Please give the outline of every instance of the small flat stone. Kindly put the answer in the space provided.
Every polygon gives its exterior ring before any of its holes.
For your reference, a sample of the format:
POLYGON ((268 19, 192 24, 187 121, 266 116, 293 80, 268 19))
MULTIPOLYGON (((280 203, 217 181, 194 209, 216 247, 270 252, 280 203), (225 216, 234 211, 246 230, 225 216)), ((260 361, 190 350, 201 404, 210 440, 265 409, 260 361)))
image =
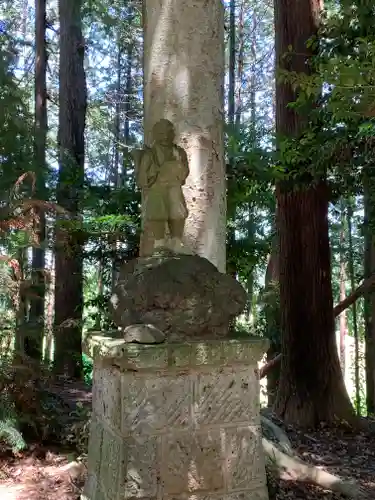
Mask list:
POLYGON ((156 344, 163 343, 166 337, 164 333, 153 325, 151 324, 143 324, 139 323, 141 324, 136 324, 127 326, 124 330, 124 340, 129 343, 150 344, 156 344))

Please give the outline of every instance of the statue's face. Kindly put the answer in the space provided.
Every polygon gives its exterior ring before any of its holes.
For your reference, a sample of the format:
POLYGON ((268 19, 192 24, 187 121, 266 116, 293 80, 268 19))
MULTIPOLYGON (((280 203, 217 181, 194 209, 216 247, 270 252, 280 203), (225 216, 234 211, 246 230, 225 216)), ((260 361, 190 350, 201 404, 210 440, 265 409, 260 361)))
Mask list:
POLYGON ((161 120, 154 126, 153 133, 153 137, 155 142, 161 145, 165 146, 169 146, 173 144, 175 136, 173 124, 167 120, 161 120))

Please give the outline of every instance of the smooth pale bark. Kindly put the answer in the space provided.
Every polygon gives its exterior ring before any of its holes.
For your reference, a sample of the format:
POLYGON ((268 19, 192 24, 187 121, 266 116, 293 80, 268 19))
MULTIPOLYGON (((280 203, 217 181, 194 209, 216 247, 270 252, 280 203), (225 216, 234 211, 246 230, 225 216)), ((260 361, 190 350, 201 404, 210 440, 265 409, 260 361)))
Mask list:
POLYGON ((185 243, 195 252, 211 261, 220 271, 225 272, 226 210, 226 192, 223 129, 224 115, 224 8, 221 0, 213 0, 209 4, 204 0, 192 0, 185 2, 178 0, 144 0, 144 110, 145 142, 149 145, 151 128, 161 118, 169 119, 175 125, 178 144, 185 149, 188 155, 190 171, 184 190, 189 212, 185 230, 185 243))

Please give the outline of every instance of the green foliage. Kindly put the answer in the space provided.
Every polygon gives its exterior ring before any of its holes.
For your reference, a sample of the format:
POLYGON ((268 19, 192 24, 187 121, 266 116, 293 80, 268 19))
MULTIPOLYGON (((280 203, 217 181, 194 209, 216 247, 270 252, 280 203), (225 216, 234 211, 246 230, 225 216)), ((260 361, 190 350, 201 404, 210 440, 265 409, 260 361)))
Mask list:
MULTIPOLYGON (((26 448, 26 443, 23 436, 19 430, 18 417, 14 404, 9 395, 10 394, 2 393, 0 395, 0 441, 10 447, 13 453, 18 452, 26 448)), ((1 371, 0 376, 1 378, 1 371)))
POLYGON ((375 73, 375 38, 370 19, 373 8, 365 3, 354 3, 349 6, 345 4, 327 11, 317 39, 308 41, 307 46, 315 45, 318 53, 310 59, 314 70, 310 75, 293 72, 279 72, 278 78, 279 84, 288 84, 298 91, 296 101, 289 105, 302 114, 309 103, 309 113, 305 128, 300 136, 292 138, 280 138, 279 142, 280 146, 277 163, 281 166, 286 179, 308 184, 323 175, 328 174, 333 201, 341 195, 356 194, 362 190, 362 168, 372 159, 371 146, 374 139, 375 124, 373 116, 375 91, 374 83, 375 73))
POLYGON ((83 375, 85 383, 91 386, 92 382, 93 366, 93 362, 91 358, 90 358, 85 354, 84 353, 82 357, 83 363, 83 375))
POLYGON ((280 319, 280 300, 279 283, 276 281, 272 281, 266 286, 265 286, 260 295, 260 304, 261 308, 256 327, 258 334, 266 337, 274 344, 280 344, 281 340, 280 319))
POLYGON ((14 73, 16 58, 15 41, 9 36, 1 35, 0 38, 0 188, 2 192, 10 192, 15 182, 24 172, 32 169, 33 161, 32 115, 28 111, 27 103, 28 93, 21 88, 14 73))

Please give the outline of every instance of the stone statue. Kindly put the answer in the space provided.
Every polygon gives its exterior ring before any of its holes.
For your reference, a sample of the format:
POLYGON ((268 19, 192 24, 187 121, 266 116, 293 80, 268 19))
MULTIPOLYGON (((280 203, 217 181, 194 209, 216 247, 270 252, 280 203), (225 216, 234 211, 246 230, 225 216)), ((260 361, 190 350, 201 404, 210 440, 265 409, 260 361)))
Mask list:
POLYGON ((153 142, 151 147, 146 146, 141 150, 132 151, 135 163, 136 181, 142 192, 142 222, 143 240, 153 240, 152 244, 141 244, 141 255, 150 255, 155 250, 162 247, 167 248, 177 253, 190 253, 182 242, 185 223, 188 212, 182 188, 189 174, 188 160, 185 150, 174 143, 175 135, 174 125, 168 120, 162 119, 153 126, 152 133, 153 142), (167 238, 167 228, 169 232, 169 238, 167 238))

